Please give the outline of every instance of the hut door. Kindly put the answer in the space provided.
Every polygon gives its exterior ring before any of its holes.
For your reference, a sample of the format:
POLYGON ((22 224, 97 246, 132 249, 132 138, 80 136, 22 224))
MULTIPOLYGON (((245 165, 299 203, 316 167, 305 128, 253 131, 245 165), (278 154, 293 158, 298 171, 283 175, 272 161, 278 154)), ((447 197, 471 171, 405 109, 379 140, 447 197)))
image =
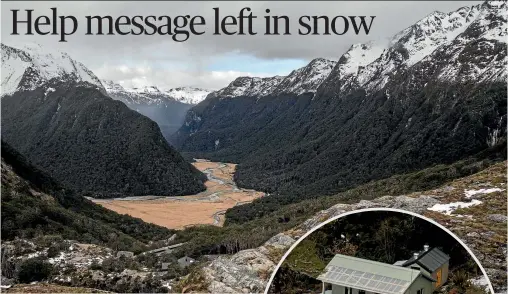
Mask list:
POLYGON ((437 278, 436 287, 439 287, 441 285, 442 281, 442 269, 440 269, 442 268, 438 269, 437 274, 437 278))

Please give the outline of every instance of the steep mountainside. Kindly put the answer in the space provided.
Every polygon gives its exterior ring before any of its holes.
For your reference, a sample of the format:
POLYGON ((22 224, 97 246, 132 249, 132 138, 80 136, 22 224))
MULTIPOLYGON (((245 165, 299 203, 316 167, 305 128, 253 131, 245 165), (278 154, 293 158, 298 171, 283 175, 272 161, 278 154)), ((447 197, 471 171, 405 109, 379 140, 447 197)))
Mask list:
MULTIPOLYGON (((201 103, 189 110, 185 123, 175 136, 177 147, 191 155, 232 162, 239 162, 236 177, 240 185, 276 193, 304 197, 337 192, 369 181, 419 169, 439 163, 449 163, 481 151, 506 140, 506 64, 507 8, 505 2, 487 2, 448 13, 433 13, 397 34, 386 44, 369 43, 352 46, 328 72, 318 76, 325 76, 309 88, 303 86, 287 87, 286 78, 249 79, 260 83, 247 83, 245 78, 236 80, 224 89, 211 94, 201 103)), ((311 63, 299 73, 316 72, 311 63)))
POLYGON ((93 73, 64 54, 56 53, 42 54, 28 47, 22 50, 2 45, 2 86, 13 91, 2 93, 2 139, 18 150, 37 166, 45 170, 58 181, 78 192, 101 197, 131 195, 172 195, 193 194, 204 189, 203 181, 205 177, 188 163, 173 149, 165 141, 157 125, 152 121, 107 96, 100 82, 93 73))
POLYGON ((210 92, 202 89, 185 87, 175 88, 164 91, 155 86, 139 88, 126 88, 112 81, 104 80, 102 82, 109 96, 114 99, 124 102, 130 108, 150 118, 158 124, 165 138, 169 139, 171 135, 179 129, 184 122, 187 111, 194 105, 202 101, 210 92))
MULTIPOLYGON (((184 151, 197 152, 220 152, 225 148, 229 148, 231 144, 242 143, 244 139, 248 138, 256 132, 265 128, 279 115, 291 109, 295 104, 303 106, 311 100, 317 88, 331 72, 336 62, 320 58, 313 60, 306 66, 293 71, 287 76, 277 76, 265 78, 247 77, 238 77, 226 87, 218 91, 210 93, 207 98, 188 112, 184 125, 173 137, 172 141, 184 151), (205 116, 207 120, 202 120, 205 116), (241 126, 236 124, 241 122, 241 126)), ((248 154, 244 148, 235 149, 231 146, 229 152, 238 153, 232 156, 230 160, 238 161, 242 154, 248 154)))
POLYGON ((25 158, 6 143, 2 141, 1 149, 2 157, 1 165, 2 169, 2 241, 10 240, 16 237, 23 238, 32 238, 41 234, 45 235, 60 234, 62 237, 88 243, 115 245, 121 250, 141 250, 150 241, 169 238, 173 232, 165 228, 159 227, 125 215, 121 215, 101 207, 78 195, 74 191, 67 189, 44 172, 31 165, 25 158), (113 240, 111 234, 118 237, 113 240))

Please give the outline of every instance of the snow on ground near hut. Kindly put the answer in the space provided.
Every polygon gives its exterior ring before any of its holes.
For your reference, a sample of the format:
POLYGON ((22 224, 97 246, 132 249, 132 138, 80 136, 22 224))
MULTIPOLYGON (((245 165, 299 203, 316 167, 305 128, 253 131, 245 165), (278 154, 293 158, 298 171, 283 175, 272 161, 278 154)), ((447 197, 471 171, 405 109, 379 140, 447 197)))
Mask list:
POLYGON ((444 213, 442 214, 450 215, 456 210, 460 208, 464 208, 473 206, 478 205, 482 203, 482 201, 474 199, 470 202, 455 202, 444 204, 437 204, 427 209, 429 210, 444 213))
POLYGON ((489 283, 487 279, 484 275, 480 275, 482 276, 479 276, 470 280, 471 283, 475 285, 484 289, 488 289, 489 285, 489 283))
POLYGON ((503 191, 503 189, 497 188, 486 188, 488 189, 470 190, 465 190, 464 192, 466 197, 469 198, 470 198, 475 195, 482 194, 486 194, 503 191))

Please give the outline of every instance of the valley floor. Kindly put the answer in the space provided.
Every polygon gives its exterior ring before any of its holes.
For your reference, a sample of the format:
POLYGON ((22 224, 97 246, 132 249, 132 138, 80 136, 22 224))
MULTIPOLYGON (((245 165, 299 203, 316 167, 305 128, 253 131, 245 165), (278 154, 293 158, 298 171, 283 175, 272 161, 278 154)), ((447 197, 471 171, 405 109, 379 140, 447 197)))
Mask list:
POLYGON ((207 175, 208 180, 205 184, 207 188, 205 191, 195 195, 183 196, 138 196, 122 198, 108 199, 90 199, 94 202, 107 208, 122 214, 127 214, 134 217, 140 218, 145 221, 169 228, 176 229, 182 229, 189 226, 203 224, 209 224, 222 226, 224 222, 224 212, 231 207, 251 202, 255 199, 265 196, 265 193, 253 190, 243 189, 237 187, 233 180, 233 176, 237 164, 212 162, 201 159, 192 164, 207 175))

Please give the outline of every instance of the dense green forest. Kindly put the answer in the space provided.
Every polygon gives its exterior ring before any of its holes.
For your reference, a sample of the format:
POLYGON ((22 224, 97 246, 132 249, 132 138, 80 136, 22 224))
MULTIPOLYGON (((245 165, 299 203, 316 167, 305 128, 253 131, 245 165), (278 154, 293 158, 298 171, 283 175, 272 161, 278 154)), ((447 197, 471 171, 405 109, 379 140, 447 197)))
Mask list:
POLYGON ((343 98, 323 95, 313 98, 305 96, 293 97, 239 97, 206 101, 190 110, 188 117, 199 117, 194 126, 181 126, 180 135, 187 127, 193 135, 180 140, 179 150, 191 157, 238 163, 235 179, 239 186, 274 193, 305 197, 334 194, 374 180, 386 178, 393 175, 416 171, 441 163, 451 163, 479 152, 489 147, 489 137, 492 130, 499 129, 499 138, 506 137, 506 85, 502 83, 481 85, 456 85, 430 83, 418 93, 409 93, 400 88, 393 89, 390 99, 382 93, 369 97, 362 93, 355 93, 343 98), (217 139, 221 144, 215 146, 217 139))
POLYGON ((97 205, 66 188, 42 171, 33 166, 20 154, 9 145, 2 141, 1 147, 2 163, 2 204, 1 225, 2 240, 11 240, 17 237, 28 239, 44 235, 59 235, 65 239, 75 240, 87 243, 101 244, 116 250, 127 250, 137 252, 145 250, 149 241, 168 239, 174 231, 148 223, 136 218, 125 215, 121 215, 97 205))
POLYGON ((59 81, 52 81, 46 85, 30 91, 20 91, 2 98, 2 139, 25 156, 35 165, 66 186, 83 195, 98 197, 121 197, 131 195, 177 195, 194 194, 204 190, 205 176, 182 158, 182 156, 169 145, 155 122, 102 93, 98 89, 76 83, 63 83, 59 81), (47 87, 54 87, 55 91, 45 92, 47 87))
POLYGON ((426 243, 431 248, 437 247, 450 256, 449 267, 451 275, 449 285, 453 287, 453 278, 457 273, 464 274, 471 278, 475 277, 481 274, 479 267, 462 245, 446 232, 433 224, 422 219, 411 215, 395 212, 376 211, 358 213, 346 216, 332 222, 315 231, 299 244, 288 256, 276 274, 271 291, 277 293, 308 293, 313 290, 320 292, 321 282, 315 279, 322 271, 335 254, 342 254, 392 264, 399 260, 406 260, 413 256, 413 252, 420 252, 426 243))

